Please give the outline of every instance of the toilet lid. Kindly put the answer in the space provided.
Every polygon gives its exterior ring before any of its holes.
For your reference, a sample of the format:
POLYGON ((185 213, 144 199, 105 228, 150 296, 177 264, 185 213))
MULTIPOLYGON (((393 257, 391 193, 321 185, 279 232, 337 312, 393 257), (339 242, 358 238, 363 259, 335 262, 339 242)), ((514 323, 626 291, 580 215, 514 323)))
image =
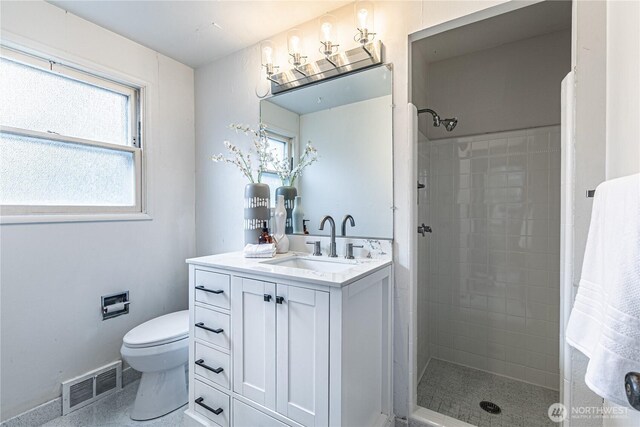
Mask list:
POLYGON ((152 319, 130 330, 123 338, 123 343, 128 347, 149 347, 168 343, 180 340, 188 337, 189 327, 189 310, 175 312, 152 319))

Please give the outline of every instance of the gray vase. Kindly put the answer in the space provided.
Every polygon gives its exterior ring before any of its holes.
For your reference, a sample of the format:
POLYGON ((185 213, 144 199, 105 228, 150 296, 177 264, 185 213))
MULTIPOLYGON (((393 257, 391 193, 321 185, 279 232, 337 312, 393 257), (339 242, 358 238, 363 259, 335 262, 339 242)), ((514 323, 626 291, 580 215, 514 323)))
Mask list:
POLYGON ((293 234, 293 224, 292 213, 294 206, 294 201, 297 194, 297 188, 293 186, 281 186, 276 189, 275 196, 283 195, 284 199, 285 209, 287 214, 287 218, 285 224, 285 230, 286 234, 293 234))
POLYGON ((244 199, 244 236, 245 244, 258 244, 258 239, 262 232, 263 225, 266 221, 267 227, 270 227, 270 189, 267 184, 259 183, 250 183, 245 186, 244 199))

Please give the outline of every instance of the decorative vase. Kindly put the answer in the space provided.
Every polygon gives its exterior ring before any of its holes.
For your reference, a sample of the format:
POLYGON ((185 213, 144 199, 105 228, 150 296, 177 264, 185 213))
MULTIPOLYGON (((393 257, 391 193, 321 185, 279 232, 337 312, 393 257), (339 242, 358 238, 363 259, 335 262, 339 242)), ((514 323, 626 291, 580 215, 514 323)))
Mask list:
POLYGON ((301 196, 295 196, 295 204, 292 212, 293 230, 293 234, 304 234, 304 209, 301 200, 301 196))
POLYGON ((297 195, 297 188, 293 186, 282 186, 277 188, 275 194, 276 198, 281 195, 284 196, 284 205, 286 210, 287 216, 285 226, 285 231, 287 235, 293 233, 293 228, 292 213, 294 206, 294 200, 297 195))
POLYGON ((263 225, 266 222, 269 228, 270 216, 270 189, 267 184, 259 183, 250 183, 245 186, 244 199, 244 238, 245 244, 257 244, 262 231, 263 225))
POLYGON ((283 194, 276 197, 277 201, 275 210, 274 215, 274 220, 275 224, 274 229, 274 238, 276 242, 276 247, 277 253, 287 253, 289 249, 289 241, 287 236, 285 232, 286 230, 285 224, 287 215, 285 207, 284 198, 283 194))

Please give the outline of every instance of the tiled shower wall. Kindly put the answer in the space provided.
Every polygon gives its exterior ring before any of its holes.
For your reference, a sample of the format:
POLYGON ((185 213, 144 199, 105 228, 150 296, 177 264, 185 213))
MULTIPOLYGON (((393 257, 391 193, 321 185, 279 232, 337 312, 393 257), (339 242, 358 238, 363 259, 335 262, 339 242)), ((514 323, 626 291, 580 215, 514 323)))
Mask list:
POLYGON ((430 356, 511 377, 554 389, 558 388, 560 201, 560 130, 559 125, 525 130, 437 140, 421 144, 422 160, 428 159, 428 167, 420 169, 420 179, 427 182, 428 190, 419 190, 420 196, 428 197, 427 217, 434 232, 425 239, 430 239, 428 251, 421 251, 419 262, 428 262, 427 298, 428 351, 430 356))

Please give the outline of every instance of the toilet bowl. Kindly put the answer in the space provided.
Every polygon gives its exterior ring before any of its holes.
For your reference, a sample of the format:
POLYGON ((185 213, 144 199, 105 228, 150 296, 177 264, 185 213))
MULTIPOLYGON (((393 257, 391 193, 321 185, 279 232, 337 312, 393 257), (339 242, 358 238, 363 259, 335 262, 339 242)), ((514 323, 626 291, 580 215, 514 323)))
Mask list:
POLYGON ((189 317, 188 310, 172 313, 152 319, 132 329, 124 336, 121 354, 124 360, 134 369, 141 372, 142 374, 134 406, 130 414, 131 419, 139 421, 153 419, 164 415, 187 403, 188 399, 188 388, 185 370, 188 359, 188 334, 189 328, 188 321, 189 317))

